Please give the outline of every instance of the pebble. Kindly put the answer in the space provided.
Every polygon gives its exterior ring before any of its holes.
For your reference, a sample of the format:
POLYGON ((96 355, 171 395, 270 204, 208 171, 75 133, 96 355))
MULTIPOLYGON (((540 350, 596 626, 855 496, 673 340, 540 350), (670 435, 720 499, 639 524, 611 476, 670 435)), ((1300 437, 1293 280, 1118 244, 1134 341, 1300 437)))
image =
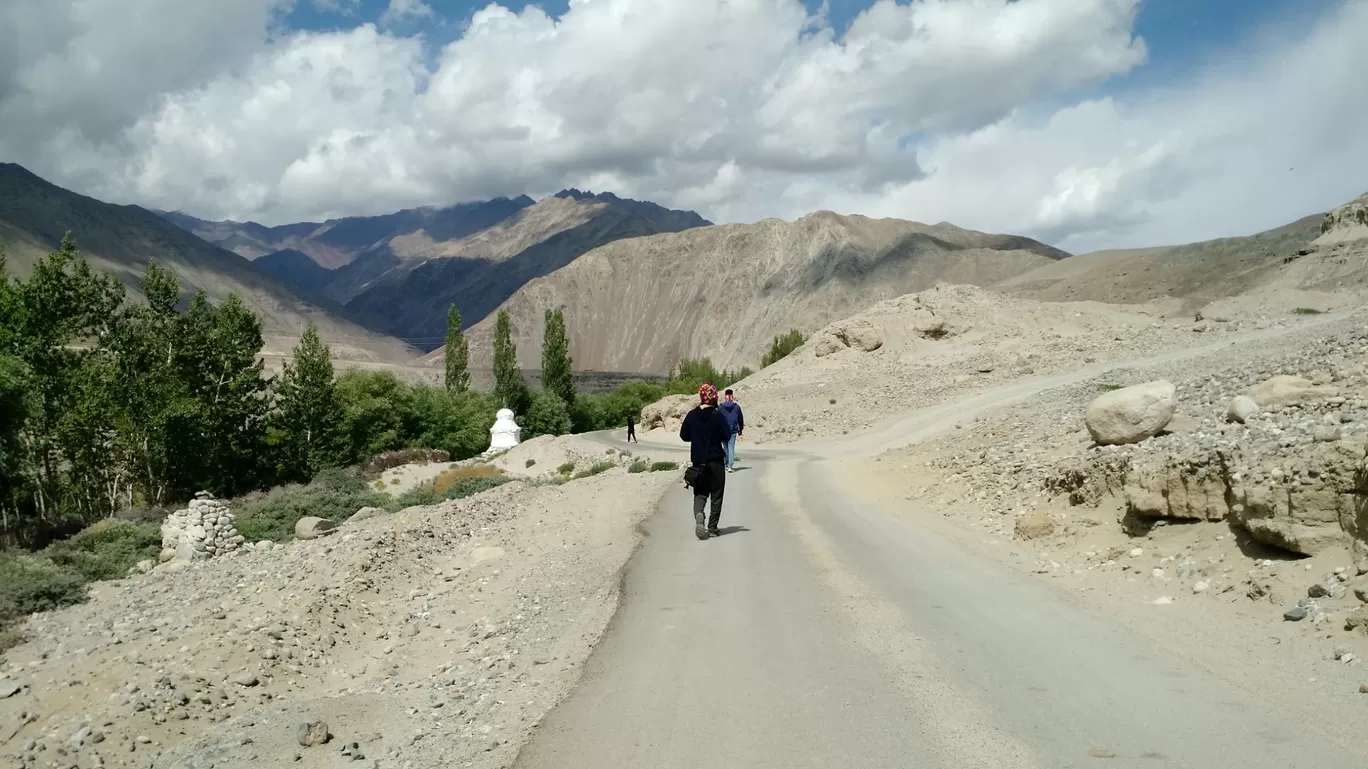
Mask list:
POLYGON ((1192 591, 1196 594, 1206 592, 1210 587, 1209 583, 1205 581, 1199 581, 1193 585, 1192 591))

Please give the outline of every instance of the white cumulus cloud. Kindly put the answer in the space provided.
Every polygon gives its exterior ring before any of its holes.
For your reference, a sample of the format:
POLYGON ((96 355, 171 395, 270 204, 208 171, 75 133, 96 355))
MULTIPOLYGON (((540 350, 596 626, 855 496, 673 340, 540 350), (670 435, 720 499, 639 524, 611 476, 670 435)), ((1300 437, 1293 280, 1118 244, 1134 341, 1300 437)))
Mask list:
POLYGON ((517 12, 492 4, 472 15, 459 38, 441 47, 402 33, 433 13, 421 0, 392 0, 379 23, 323 34, 279 30, 280 0, 180 4, 164 0, 11 0, 0 13, 0 32, 26 41, 0 57, 0 157, 107 199, 273 223, 579 186, 690 207, 720 222, 796 216, 820 208, 1031 234, 1071 248, 1180 240, 1272 226, 1368 190, 1368 116, 1360 74, 1368 69, 1368 3, 1328 3, 1319 25, 1296 36, 1250 42, 1243 58, 1174 84, 1099 98, 1096 88, 1146 66, 1146 44, 1133 33, 1140 0, 876 0, 840 35, 796 0, 574 0, 559 19, 531 6, 517 12))

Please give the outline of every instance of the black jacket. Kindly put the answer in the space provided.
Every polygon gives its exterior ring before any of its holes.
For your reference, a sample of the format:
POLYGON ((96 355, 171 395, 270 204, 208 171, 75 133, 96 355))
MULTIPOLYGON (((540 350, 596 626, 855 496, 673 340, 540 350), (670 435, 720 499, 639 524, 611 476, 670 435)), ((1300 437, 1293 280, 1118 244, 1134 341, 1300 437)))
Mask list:
POLYGON ((686 415, 681 426, 680 439, 691 444, 691 464, 698 465, 716 461, 724 461, 726 454, 725 446, 733 432, 727 420, 716 407, 704 408, 700 406, 695 408, 686 415))

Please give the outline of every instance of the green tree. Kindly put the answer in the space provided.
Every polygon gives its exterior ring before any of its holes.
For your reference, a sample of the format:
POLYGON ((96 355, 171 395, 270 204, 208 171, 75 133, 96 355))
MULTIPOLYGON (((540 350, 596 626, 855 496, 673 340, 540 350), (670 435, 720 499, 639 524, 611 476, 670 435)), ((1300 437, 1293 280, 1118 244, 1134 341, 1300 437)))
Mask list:
POLYGON ((444 355, 445 365, 445 385, 447 389, 456 392, 464 392, 470 389, 470 378, 468 370, 469 358, 468 343, 461 330, 462 319, 459 309, 453 304, 449 309, 444 355))
POLYGON ((495 328, 493 361, 495 381, 495 393, 501 404, 519 414, 525 411, 529 397, 528 389, 517 361, 516 345, 512 339, 513 327, 508 312, 501 309, 498 314, 495 328))
POLYGON ((785 334, 776 336, 773 340, 769 351, 762 356, 761 368, 765 368, 786 357, 803 344, 805 340, 801 332, 795 328, 785 334))
POLYGON ((336 464, 339 459, 339 405, 329 347, 320 340, 315 324, 310 322, 293 352, 293 360, 285 365, 279 389, 280 395, 276 420, 279 431, 278 443, 280 447, 279 465, 282 475, 293 480, 309 480, 322 469, 336 464))
POLYGON ((11 527, 11 517, 18 521, 18 514, 29 486, 25 473, 25 451, 23 431, 34 405, 24 364, 19 359, 0 353, 0 521, 8 532, 11 527))
POLYGON ((33 481, 25 526, 53 525, 63 516, 93 516, 108 511, 105 485, 74 482, 70 478, 89 479, 100 472, 92 463, 110 463, 108 437, 113 426, 97 423, 111 414, 106 404, 91 403, 88 399, 108 397, 108 389, 94 369, 106 365, 97 349, 109 336, 125 294, 122 286, 113 277, 94 274, 69 235, 63 237, 59 250, 38 261, 28 282, 11 284, 7 277, 0 301, 0 319, 6 351, 25 365, 33 405, 25 432, 27 474, 33 481))
POLYGON ((477 456, 490 445, 490 428, 494 423, 497 411, 501 404, 496 395, 472 390, 462 393, 453 393, 441 388, 428 387, 415 389, 415 409, 421 424, 421 432, 417 441, 418 445, 447 451, 453 461, 477 456))
POLYGON ((382 452, 402 448, 416 441, 423 431, 415 403, 415 389, 400 380, 391 372, 349 370, 337 379, 336 391, 340 414, 340 434, 342 438, 341 463, 348 465, 360 463, 382 452))
POLYGON ((525 439, 543 435, 564 435, 571 431, 572 423, 569 405, 555 393, 548 390, 539 390, 531 395, 529 407, 520 420, 525 439))
POLYGON ((185 381, 181 380, 175 365, 176 349, 180 343, 178 305, 180 293, 178 282, 172 273, 150 262, 141 283, 146 304, 126 307, 107 345, 114 355, 112 389, 117 405, 117 443, 121 462, 127 470, 128 492, 155 506, 168 503, 173 493, 179 497, 194 492, 188 479, 174 478, 178 451, 191 450, 174 431, 185 423, 185 415, 196 410, 185 381))
POLYGON ((562 309, 547 310, 545 314, 542 354, 542 388, 557 395, 567 407, 573 406, 575 398, 572 370, 572 360, 569 353, 564 315, 562 309))

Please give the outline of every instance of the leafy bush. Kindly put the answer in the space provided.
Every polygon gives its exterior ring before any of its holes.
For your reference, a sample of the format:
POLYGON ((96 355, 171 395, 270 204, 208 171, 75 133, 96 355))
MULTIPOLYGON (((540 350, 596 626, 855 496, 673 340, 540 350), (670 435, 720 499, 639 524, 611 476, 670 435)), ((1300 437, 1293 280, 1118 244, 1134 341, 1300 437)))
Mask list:
POLYGON ((587 469, 575 474, 573 478, 578 479, 590 477, 600 474, 616 467, 616 463, 609 461, 600 461, 587 469))
POLYGON ((485 476, 481 477, 468 477, 459 479, 450 485, 441 497, 446 500, 453 500, 462 499, 497 487, 509 482, 509 478, 501 476, 485 476))
POLYGON ((454 461, 478 456, 488 447, 490 439, 489 429, 494 423, 499 405, 492 394, 475 391, 454 392, 439 388, 418 388, 415 393, 415 406, 421 418, 421 431, 415 442, 419 445, 445 450, 454 461))
POLYGON ((777 336, 773 339, 770 350, 762 356, 762 369, 786 357, 803 344, 805 340, 801 332, 793 328, 786 334, 777 336))
POLYGON ((707 357, 702 359, 684 359, 677 364, 666 384, 666 389, 669 394, 694 394, 702 384, 710 382, 720 391, 753 374, 751 369, 744 367, 736 371, 718 370, 707 357))
POLYGON ((336 396, 341 411, 339 429, 343 445, 342 458, 344 464, 357 464, 384 453, 404 448, 419 431, 420 423, 414 388, 401 381, 391 372, 352 369, 338 377, 335 388, 336 396))
POLYGON ((444 462, 451 461, 448 452, 439 449, 417 448, 408 448, 383 452, 372 457, 358 466, 357 471, 362 477, 368 479, 377 477, 387 470, 409 464, 423 462, 444 462))
MULTIPOLYGON (((41 555, 18 552, 6 552, 0 555, 0 625, 7 626, 29 614, 50 610, 82 602, 86 599, 86 581, 78 572, 63 569, 41 555)), ((9 643, 19 640, 11 634, 7 634, 9 643)))
POLYGON ((660 384, 638 380, 625 383, 611 393, 593 394, 579 394, 571 411, 573 429, 575 433, 625 428, 628 416, 639 416, 644 407, 661 399, 666 393, 666 389, 660 384))
POLYGON ((651 464, 644 459, 635 459, 628 468, 628 472, 633 474, 646 472, 650 470, 651 464))
POLYGON ((73 537, 50 545, 43 553, 59 568, 76 573, 85 581, 110 580, 124 577, 141 560, 157 558, 161 549, 160 523, 138 523, 114 519, 108 519, 96 523, 73 537))
POLYGON ((410 507, 435 505, 441 501, 441 497, 434 492, 430 487, 424 485, 408 490, 394 499, 394 509, 400 510, 410 507))
POLYGON ((544 390, 538 390, 532 394, 529 407, 521 421, 521 425, 527 438, 543 435, 564 435, 572 431, 572 422, 569 407, 563 399, 554 393, 544 390))
POLYGON ((559 474, 566 475, 572 474, 576 466, 573 461, 568 461, 558 466, 557 471, 559 474))
POLYGON ((341 523, 362 507, 394 508, 395 500, 390 495, 370 489, 362 478, 346 470, 325 470, 306 485, 292 484, 275 488, 267 492, 254 492, 232 502, 238 531, 249 541, 266 539, 280 541, 293 539, 295 525, 299 519, 308 516, 315 516, 341 523))
POLYGON ((525 463, 525 468, 531 468, 536 464, 536 460, 532 458, 528 458, 525 463))
POLYGON ((677 462, 669 461, 659 461, 651 464, 650 469, 651 472, 667 471, 674 471, 679 469, 679 465, 677 462))

